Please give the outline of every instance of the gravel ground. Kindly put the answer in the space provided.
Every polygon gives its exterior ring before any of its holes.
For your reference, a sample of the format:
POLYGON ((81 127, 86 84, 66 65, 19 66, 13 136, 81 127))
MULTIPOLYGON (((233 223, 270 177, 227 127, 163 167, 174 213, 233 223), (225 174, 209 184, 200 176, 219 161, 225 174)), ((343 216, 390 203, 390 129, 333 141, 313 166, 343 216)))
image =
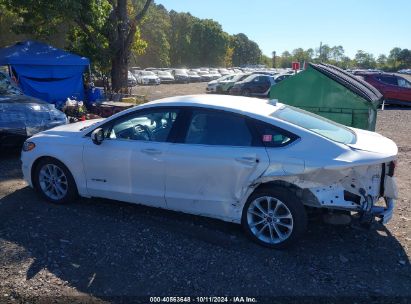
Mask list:
MULTIPOLYGON (((74 301, 102 300, 119 301, 119 296, 271 296, 370 297, 374 300, 386 300, 394 296, 404 296, 411 302, 411 267, 409 261, 411 250, 411 178, 409 173, 411 169, 411 110, 404 108, 392 108, 378 113, 378 131, 396 142, 399 147, 399 161, 396 172, 400 195, 393 219, 386 227, 376 223, 369 231, 347 226, 330 226, 317 219, 312 219, 305 237, 296 247, 283 251, 269 250, 252 243, 243 234, 239 225, 147 207, 100 199, 82 199, 70 205, 57 206, 44 203, 23 181, 20 169, 19 152, 3 151, 0 157, 0 302, 25 299, 34 300, 67 299, 74 301)), ((170 96, 204 92, 205 83, 185 85, 164 85, 134 89, 139 94, 149 94, 149 99, 170 96)), ((127 298, 144 302, 148 302, 148 298, 127 298)))

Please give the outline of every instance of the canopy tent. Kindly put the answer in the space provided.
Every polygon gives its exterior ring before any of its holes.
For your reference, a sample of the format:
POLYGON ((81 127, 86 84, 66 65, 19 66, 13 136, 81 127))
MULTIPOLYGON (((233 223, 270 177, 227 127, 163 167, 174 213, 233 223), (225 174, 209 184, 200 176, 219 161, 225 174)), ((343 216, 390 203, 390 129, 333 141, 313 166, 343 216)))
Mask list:
POLYGON ((19 85, 25 94, 53 103, 66 100, 69 97, 73 97, 79 100, 84 100, 84 95, 83 80, 82 75, 86 67, 90 63, 88 58, 82 57, 40 42, 32 41, 26 41, 4 48, 0 49, 0 65, 8 65, 11 69, 16 78, 19 85))

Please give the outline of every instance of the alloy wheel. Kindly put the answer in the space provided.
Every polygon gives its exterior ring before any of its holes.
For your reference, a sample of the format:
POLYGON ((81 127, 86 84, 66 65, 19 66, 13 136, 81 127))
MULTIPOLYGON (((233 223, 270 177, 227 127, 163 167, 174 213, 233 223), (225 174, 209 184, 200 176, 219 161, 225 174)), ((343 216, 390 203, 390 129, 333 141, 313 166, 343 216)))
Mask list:
POLYGON ((250 229, 251 233, 261 241, 270 244, 277 244, 283 242, 289 238, 292 233, 294 225, 293 221, 293 217, 289 209, 282 201, 270 196, 263 196, 252 201, 247 210, 247 223, 250 229))

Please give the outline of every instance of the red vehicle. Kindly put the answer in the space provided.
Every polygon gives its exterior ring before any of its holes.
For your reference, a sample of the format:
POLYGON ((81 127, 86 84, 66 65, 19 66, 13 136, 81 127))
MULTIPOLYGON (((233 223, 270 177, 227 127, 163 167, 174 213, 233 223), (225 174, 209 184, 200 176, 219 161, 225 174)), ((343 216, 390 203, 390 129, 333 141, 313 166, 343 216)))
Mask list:
POLYGON ((384 98, 386 103, 390 104, 407 105, 411 105, 411 83, 404 78, 395 74, 383 73, 358 72, 354 74, 360 77, 364 80, 372 85, 380 91, 384 98))

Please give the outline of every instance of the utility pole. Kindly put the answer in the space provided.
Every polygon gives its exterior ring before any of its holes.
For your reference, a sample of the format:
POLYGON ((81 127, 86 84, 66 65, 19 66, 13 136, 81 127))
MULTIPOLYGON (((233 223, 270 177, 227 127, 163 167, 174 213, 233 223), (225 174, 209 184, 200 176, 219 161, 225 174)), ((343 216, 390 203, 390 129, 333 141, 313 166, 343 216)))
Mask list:
POLYGON ((319 55, 320 63, 322 60, 322 42, 320 42, 319 55))
POLYGON ((272 67, 275 68, 276 66, 276 51, 273 51, 272 54, 272 67))

